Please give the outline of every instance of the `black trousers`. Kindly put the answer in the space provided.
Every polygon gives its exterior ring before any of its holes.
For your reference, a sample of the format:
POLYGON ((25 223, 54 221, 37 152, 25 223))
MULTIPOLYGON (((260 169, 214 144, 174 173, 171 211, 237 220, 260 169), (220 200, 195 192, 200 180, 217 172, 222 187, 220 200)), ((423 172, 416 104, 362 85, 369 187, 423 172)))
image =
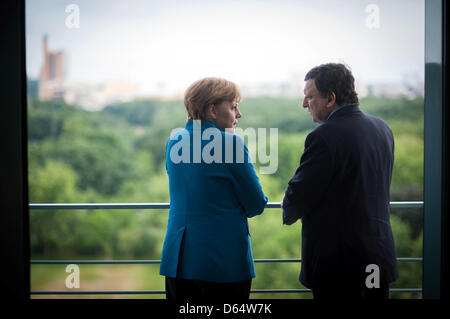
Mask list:
POLYGON ((380 288, 368 288, 364 286, 350 285, 343 283, 339 285, 333 285, 317 287, 312 288, 314 299, 319 300, 385 300, 389 298, 389 284, 385 283, 380 283, 380 288))
POLYGON ((221 283, 177 278, 165 277, 166 297, 168 301, 173 302, 202 301, 207 301, 214 302, 224 300, 229 300, 244 301, 249 299, 251 286, 251 280, 239 282, 225 283, 221 283))

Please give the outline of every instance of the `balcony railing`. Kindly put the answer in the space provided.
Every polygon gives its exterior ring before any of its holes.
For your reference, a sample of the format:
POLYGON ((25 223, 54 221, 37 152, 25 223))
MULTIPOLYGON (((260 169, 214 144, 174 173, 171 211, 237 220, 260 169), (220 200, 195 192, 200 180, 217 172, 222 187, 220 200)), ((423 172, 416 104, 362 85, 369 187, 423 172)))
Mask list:
MULTIPOLYGON (((89 203, 73 204, 29 204, 29 210, 122 210, 126 209, 165 210, 170 208, 170 203, 115 203, 111 204, 105 203, 95 204, 89 203)), ((115 291, 114 291, 31 291, 30 295, 158 295, 165 294, 164 290, 115 291)), ((30 263, 35 265, 40 264, 78 264, 101 265, 107 264, 111 265, 126 264, 159 264, 161 260, 31 260, 30 263)), ((252 289, 250 293, 311 293, 311 289, 252 289)), ((390 208, 423 208, 423 201, 411 201, 409 202, 390 202, 390 208)), ((255 263, 300 263, 302 259, 254 259, 255 263)), ((391 288, 389 292, 394 293, 406 292, 411 293, 422 293, 423 288, 391 288)), ((397 258, 397 262, 423 262, 423 258, 410 257, 404 258, 397 258)), ((280 208, 280 203, 276 202, 268 202, 265 208, 280 208)))

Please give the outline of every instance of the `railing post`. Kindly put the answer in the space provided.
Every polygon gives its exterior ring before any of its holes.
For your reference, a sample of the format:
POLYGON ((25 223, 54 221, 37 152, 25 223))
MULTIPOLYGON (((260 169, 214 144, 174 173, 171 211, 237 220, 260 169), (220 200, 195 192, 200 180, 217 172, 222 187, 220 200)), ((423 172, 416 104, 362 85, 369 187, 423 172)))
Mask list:
POLYGON ((442 188, 443 174, 443 128, 443 42, 443 0, 425 0, 425 105, 424 116, 425 120, 424 127, 424 234, 423 256, 424 260, 423 267, 423 286, 425 299, 439 299, 441 294, 441 251, 442 229, 441 231, 443 196, 442 188))

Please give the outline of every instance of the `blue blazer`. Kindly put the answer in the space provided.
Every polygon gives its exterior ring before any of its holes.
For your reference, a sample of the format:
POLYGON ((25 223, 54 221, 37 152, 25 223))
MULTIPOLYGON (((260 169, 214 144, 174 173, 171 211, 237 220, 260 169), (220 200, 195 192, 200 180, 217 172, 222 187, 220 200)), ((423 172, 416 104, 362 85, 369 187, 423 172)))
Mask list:
POLYGON ((394 241, 390 223, 389 204, 390 198, 389 194, 394 158, 394 141, 392 132, 386 123, 380 119, 363 113, 357 105, 343 106, 308 135, 305 142, 305 149, 298 168, 294 176, 289 182, 283 203, 285 224, 291 224, 303 217, 302 232, 302 259, 300 281, 308 288, 330 287, 338 280, 353 284, 364 285, 367 277, 366 268, 369 264, 375 264, 379 266, 381 281, 387 283, 395 281, 398 277, 394 241))
POLYGON ((164 276, 216 282, 237 282, 255 278, 255 272, 247 218, 263 213, 267 198, 264 194, 243 140, 239 136, 222 131, 213 123, 208 121, 201 121, 201 129, 190 119, 184 129, 173 133, 167 143, 166 152, 166 169, 169 177, 170 197, 170 207, 167 231, 163 247, 160 269, 160 274, 164 276), (233 153, 225 153, 226 146, 232 145, 233 153), (213 139, 220 144, 212 147, 213 139), (239 154, 239 147, 243 152, 243 159, 239 154), (211 163, 211 155, 216 157, 211 163))

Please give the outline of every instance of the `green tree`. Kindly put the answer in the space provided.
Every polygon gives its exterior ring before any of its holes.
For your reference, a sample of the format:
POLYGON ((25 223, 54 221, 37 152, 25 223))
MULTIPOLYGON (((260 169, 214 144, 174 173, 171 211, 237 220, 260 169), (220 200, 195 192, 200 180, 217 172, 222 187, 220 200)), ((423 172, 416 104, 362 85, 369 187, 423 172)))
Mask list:
MULTIPOLYGON (((74 239, 70 234, 72 229, 77 226, 77 215, 51 210, 45 211, 30 211, 30 243, 32 254, 41 254, 45 256, 56 255, 66 248, 75 246, 74 239)), ((29 168, 29 197, 31 203, 67 203, 72 202, 78 198, 76 186, 76 174, 70 167, 63 163, 55 161, 49 161, 42 167, 34 165, 29 168)))

